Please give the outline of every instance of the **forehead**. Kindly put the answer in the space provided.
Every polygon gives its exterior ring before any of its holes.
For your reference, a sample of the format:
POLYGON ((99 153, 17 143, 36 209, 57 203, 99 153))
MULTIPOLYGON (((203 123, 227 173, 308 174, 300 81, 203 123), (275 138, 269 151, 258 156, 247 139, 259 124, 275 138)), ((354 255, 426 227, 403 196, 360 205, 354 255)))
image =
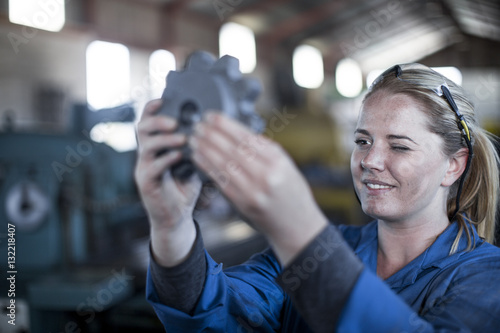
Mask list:
POLYGON ((425 131, 429 132, 427 128, 427 115, 421 110, 421 106, 412 98, 406 95, 400 94, 391 94, 383 92, 378 92, 368 98, 362 106, 357 128, 369 129, 370 128, 385 129, 389 131, 405 131, 412 132, 415 130, 420 132, 425 131))

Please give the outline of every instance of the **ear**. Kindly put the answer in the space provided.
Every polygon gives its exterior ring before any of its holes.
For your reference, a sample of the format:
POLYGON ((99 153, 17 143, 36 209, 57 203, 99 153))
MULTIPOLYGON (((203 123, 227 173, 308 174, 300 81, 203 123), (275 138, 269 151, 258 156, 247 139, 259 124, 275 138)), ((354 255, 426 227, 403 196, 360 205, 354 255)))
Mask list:
POLYGON ((443 186, 448 187, 454 184, 456 180, 460 178, 464 171, 467 163, 468 155, 468 148, 462 148, 449 159, 449 165, 441 184, 443 186))

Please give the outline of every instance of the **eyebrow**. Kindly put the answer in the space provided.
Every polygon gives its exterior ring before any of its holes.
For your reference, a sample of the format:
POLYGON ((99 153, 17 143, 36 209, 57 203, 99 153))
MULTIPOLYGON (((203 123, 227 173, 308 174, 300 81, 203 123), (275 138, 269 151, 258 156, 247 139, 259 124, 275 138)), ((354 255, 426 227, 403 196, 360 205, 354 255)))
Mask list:
MULTIPOLYGON (((417 145, 419 144, 414 141, 414 140, 407 136, 403 135, 390 134, 386 136, 387 139, 394 140, 398 140, 396 139, 403 140, 407 140, 417 145)), ((370 132, 364 129, 356 129, 354 133, 356 134, 357 133, 370 136, 370 132)))
POLYGON ((414 141, 414 140, 407 136, 401 135, 397 135, 391 134, 393 135, 387 135, 386 137, 389 139, 399 139, 406 140, 410 141, 415 144, 417 145, 419 144, 414 141))

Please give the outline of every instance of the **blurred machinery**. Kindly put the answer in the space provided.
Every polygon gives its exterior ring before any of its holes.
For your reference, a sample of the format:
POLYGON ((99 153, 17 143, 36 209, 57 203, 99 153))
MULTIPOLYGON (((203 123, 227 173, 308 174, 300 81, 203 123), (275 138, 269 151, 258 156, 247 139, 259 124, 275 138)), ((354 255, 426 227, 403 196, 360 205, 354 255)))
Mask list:
MULTIPOLYGON (((72 130, 62 134, 48 134, 16 132, 10 127, 0 134, 0 218, 2 222, 0 248, 7 262, 7 245, 15 245, 15 262, 9 271, 15 271, 15 299, 18 305, 16 330, 28 325, 21 322, 25 308, 20 304, 28 304, 32 332, 58 332, 74 326, 74 330, 92 314, 96 319, 94 326, 99 326, 99 318, 95 314, 109 309, 134 293, 137 284, 125 280, 122 286, 116 282, 116 276, 135 276, 140 264, 131 259, 135 239, 147 236, 147 222, 133 180, 133 169, 135 161, 135 151, 119 153, 108 146, 90 139, 90 130, 97 124, 104 121, 129 122, 134 120, 134 109, 129 105, 96 111, 89 110, 86 105, 75 105, 72 111, 72 130), (14 227, 14 243, 7 243, 7 223, 14 227), (97 304, 87 304, 87 299, 97 299, 97 304)), ((8 281, 2 279, 1 290, 9 290, 8 281)))

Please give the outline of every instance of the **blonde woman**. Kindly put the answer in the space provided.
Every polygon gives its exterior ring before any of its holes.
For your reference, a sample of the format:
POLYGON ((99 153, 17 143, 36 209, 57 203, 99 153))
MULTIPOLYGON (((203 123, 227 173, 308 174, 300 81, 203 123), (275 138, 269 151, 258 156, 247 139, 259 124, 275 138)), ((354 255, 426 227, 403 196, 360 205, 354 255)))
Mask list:
POLYGON ((477 124, 473 107, 460 87, 427 67, 415 63, 391 67, 377 79, 364 99, 355 132, 355 146, 351 160, 353 182, 364 212, 375 219, 364 227, 334 226, 329 223, 314 201, 306 182, 285 152, 274 142, 251 132, 240 124, 217 113, 212 113, 199 125, 191 139, 175 133, 175 120, 154 115, 161 102, 155 100, 147 106, 138 128, 140 151, 136 172, 136 178, 151 223, 151 261, 147 284, 147 296, 168 332, 468 332, 498 332, 500 328, 500 249, 490 244, 493 238, 499 186, 498 159, 490 136, 477 124), (195 175, 189 182, 179 182, 163 172, 180 159, 179 146, 190 144, 195 164, 209 175, 231 166, 230 179, 214 179, 222 191, 248 219, 266 235, 271 249, 254 256, 245 264, 224 270, 203 248, 203 242, 192 213, 200 188, 200 181, 195 175), (171 151, 157 159, 157 151, 171 151))

